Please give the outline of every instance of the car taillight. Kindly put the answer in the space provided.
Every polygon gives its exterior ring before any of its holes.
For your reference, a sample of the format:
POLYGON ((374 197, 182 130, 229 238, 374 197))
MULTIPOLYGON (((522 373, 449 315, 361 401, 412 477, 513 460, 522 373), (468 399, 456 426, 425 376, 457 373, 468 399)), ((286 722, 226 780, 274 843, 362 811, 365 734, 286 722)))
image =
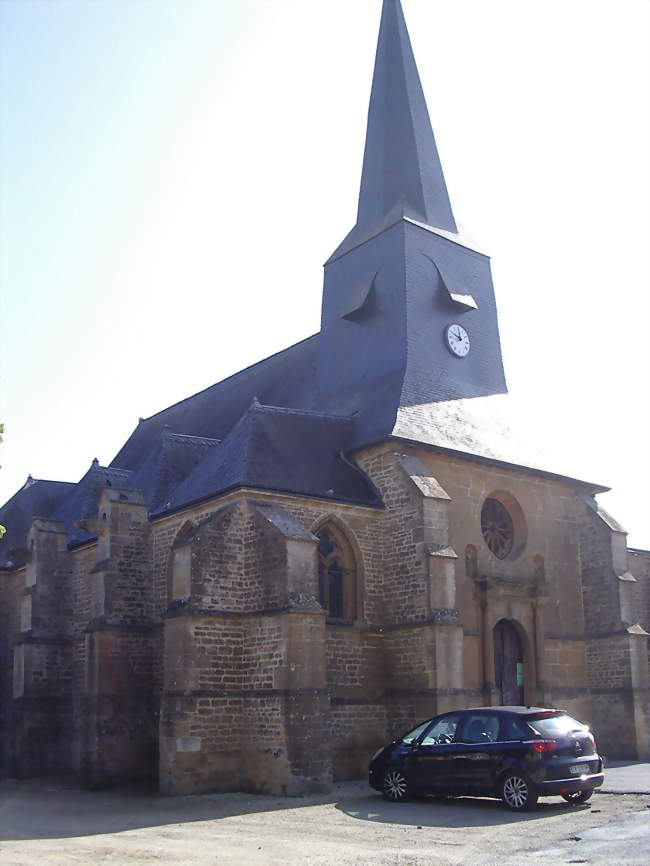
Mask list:
POLYGON ((588 737, 593 747, 594 752, 597 752, 597 747, 596 742, 594 736, 590 733, 589 732, 588 737))
POLYGON ((554 740, 539 740, 531 743, 533 749, 537 752, 541 754, 553 752, 557 749, 557 742, 554 740))

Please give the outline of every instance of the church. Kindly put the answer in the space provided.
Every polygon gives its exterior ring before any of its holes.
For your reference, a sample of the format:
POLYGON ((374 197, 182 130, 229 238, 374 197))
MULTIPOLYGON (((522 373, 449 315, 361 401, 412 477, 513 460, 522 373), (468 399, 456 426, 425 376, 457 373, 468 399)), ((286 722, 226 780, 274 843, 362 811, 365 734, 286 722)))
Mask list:
POLYGON ((596 502, 604 487, 540 467, 508 430, 508 401, 490 259, 464 236, 453 213, 400 1, 383 0, 356 224, 325 264, 320 332, 143 421, 107 467, 95 460, 77 483, 30 479, 0 510, 7 533, 0 542, 0 773, 21 777, 72 772, 89 788, 155 777, 162 792, 246 791, 290 795, 329 791, 333 781, 364 776, 377 747, 424 718, 458 707, 521 704, 559 707, 591 725, 606 757, 650 758, 649 648, 650 612, 650 552, 627 549, 625 530, 596 502))

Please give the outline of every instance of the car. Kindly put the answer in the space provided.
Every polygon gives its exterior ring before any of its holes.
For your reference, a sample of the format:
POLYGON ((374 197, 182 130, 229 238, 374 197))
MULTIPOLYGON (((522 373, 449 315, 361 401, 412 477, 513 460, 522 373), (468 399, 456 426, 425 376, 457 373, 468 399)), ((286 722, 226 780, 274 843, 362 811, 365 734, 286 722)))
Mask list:
POLYGON ((560 795, 570 804, 584 804, 604 781, 602 760, 597 751, 596 742, 588 727, 561 710, 535 707, 507 706, 467 709, 448 712, 425 721, 376 752, 369 765, 369 784, 392 802, 404 801, 411 795, 458 796, 463 795, 500 797, 508 808, 518 811, 534 808, 540 796, 560 795))

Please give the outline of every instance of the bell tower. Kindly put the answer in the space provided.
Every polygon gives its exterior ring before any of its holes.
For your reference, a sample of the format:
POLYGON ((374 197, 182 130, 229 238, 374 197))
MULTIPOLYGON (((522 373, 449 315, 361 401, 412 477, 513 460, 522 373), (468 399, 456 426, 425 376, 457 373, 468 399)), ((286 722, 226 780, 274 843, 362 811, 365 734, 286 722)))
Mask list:
POLYGON ((455 220, 400 0, 384 0, 367 125, 367 134, 356 225, 326 263, 320 340, 319 383, 322 396, 338 413, 363 413, 377 435, 389 434, 399 408, 506 392, 490 260, 465 240, 455 220))

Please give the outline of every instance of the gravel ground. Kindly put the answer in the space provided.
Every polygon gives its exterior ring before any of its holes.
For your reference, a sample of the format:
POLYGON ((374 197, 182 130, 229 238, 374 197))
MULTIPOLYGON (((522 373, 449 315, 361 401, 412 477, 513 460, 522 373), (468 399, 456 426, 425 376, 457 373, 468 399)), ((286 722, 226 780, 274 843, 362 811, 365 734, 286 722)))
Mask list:
POLYGON ((419 800, 399 805, 387 803, 362 782, 337 785, 332 797, 314 797, 291 800, 238 794, 164 798, 144 789, 93 793, 81 791, 72 783, 39 780, 28 782, 0 782, 0 865, 5 866, 53 866, 57 864, 196 864, 200 866, 270 866, 292 864, 351 866, 425 866, 552 864, 578 863, 639 866, 650 865, 650 795, 595 794, 590 804, 569 808, 560 797, 544 799, 535 811, 521 815, 509 812, 498 801, 464 798, 451 801, 419 800))

